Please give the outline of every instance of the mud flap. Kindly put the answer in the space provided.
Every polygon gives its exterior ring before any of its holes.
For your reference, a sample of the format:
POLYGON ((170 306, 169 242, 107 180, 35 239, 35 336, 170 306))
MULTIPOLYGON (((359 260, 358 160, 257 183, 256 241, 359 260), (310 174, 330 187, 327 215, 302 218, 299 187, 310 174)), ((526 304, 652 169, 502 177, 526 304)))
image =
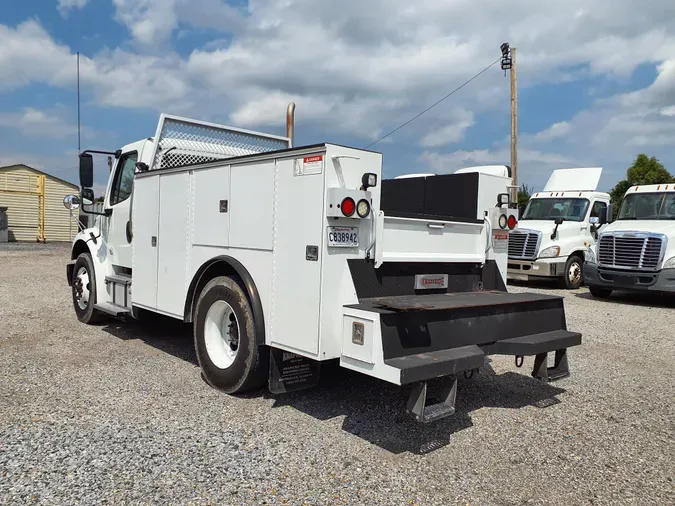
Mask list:
POLYGON ((271 393, 276 394, 286 393, 311 388, 318 384, 320 377, 320 362, 289 352, 274 348, 272 348, 270 355, 270 365, 268 386, 271 393))

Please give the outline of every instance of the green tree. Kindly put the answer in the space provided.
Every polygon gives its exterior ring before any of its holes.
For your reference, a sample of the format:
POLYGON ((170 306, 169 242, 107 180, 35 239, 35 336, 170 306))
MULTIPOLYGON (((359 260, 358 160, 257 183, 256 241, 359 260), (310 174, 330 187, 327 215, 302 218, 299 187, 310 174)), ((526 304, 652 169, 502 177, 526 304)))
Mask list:
POLYGON ((655 157, 650 158, 645 154, 640 153, 636 158, 631 167, 627 168, 626 179, 619 181, 616 185, 610 192, 611 201, 613 208, 614 219, 618 215, 619 209, 626 192, 631 186, 638 185, 662 184, 675 182, 675 179, 655 157))
POLYGON ((534 190, 526 185, 525 183, 522 183, 517 195, 518 207, 519 211, 519 215, 522 216, 526 206, 529 201, 534 190))

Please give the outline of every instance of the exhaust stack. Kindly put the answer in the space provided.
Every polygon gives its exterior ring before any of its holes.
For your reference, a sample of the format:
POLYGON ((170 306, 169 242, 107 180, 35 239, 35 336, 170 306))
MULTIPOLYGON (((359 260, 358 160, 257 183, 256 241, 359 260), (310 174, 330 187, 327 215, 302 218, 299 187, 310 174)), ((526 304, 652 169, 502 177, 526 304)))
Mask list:
POLYGON ((287 109, 286 124, 286 135, 290 140, 290 146, 293 147, 294 143, 294 120, 295 102, 290 102, 287 109))

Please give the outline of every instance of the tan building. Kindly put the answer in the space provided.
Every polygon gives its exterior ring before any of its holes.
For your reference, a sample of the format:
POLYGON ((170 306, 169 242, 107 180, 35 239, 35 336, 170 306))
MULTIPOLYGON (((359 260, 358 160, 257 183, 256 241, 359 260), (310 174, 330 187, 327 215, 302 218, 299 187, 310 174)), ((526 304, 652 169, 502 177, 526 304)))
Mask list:
POLYGON ((0 207, 7 207, 9 241, 36 241, 38 236, 39 198, 36 194, 39 190, 39 176, 45 176, 44 201, 45 206, 44 217, 44 233, 46 242, 65 241, 70 241, 78 230, 78 211, 73 211, 71 220, 71 212, 63 206, 63 200, 66 195, 79 193, 79 188, 75 185, 58 178, 22 164, 8 166, 0 167, 0 207))

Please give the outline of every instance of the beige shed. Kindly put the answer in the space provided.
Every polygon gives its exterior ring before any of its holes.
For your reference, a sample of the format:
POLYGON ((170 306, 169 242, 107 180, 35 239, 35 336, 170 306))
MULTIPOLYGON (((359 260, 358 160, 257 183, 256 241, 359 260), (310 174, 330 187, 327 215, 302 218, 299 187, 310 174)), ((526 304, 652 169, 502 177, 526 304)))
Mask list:
POLYGON ((42 191, 41 186, 44 181, 44 238, 47 242, 70 241, 78 231, 78 211, 71 212, 63 206, 63 200, 66 195, 79 193, 79 188, 73 184, 23 164, 0 167, 0 207, 7 207, 8 235, 9 241, 37 241, 39 236, 40 208, 43 200, 38 196, 42 191))

